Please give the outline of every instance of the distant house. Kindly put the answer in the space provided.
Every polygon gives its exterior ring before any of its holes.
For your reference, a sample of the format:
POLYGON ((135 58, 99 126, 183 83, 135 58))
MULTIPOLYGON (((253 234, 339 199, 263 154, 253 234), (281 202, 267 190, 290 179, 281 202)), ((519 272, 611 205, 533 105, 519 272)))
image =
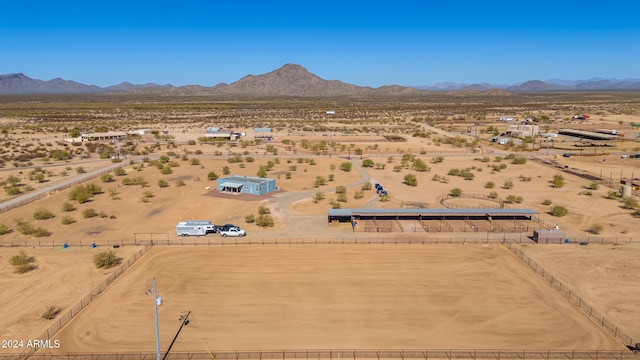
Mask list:
POLYGON ((262 195, 276 190, 276 180, 274 179, 256 177, 248 176, 234 175, 223 178, 218 178, 216 181, 216 188, 217 190, 225 193, 240 194, 262 195))
POLYGON ((240 134, 230 131, 221 131, 220 128, 213 127, 209 127, 206 131, 204 137, 208 138, 217 139, 226 139, 232 141, 237 140, 240 136, 240 134))
POLYGON ((127 133, 121 132, 109 131, 111 132, 91 133, 81 133, 81 141, 106 141, 104 140, 110 141, 124 139, 126 139, 127 133))
POLYGON ((151 132, 151 129, 135 129, 137 130, 132 130, 128 132, 129 134, 134 135, 139 135, 141 136, 147 134, 151 132))
POLYGON ((326 113, 328 115, 332 115, 336 113, 334 110, 327 110, 326 113))
POLYGON ((257 138, 268 138, 268 139, 272 138, 272 129, 270 128, 255 128, 253 129, 254 133, 254 137, 257 138))
POLYGON ((539 125, 508 125, 506 131, 510 136, 522 138, 529 136, 534 137, 538 134, 539 130, 539 125))

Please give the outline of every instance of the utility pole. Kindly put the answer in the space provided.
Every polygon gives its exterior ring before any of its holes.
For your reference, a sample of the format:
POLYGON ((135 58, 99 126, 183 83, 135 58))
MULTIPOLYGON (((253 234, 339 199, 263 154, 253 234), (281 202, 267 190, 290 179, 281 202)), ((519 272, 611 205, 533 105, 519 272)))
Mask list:
POLYGON ((157 296, 156 281, 155 277, 151 280, 153 284, 152 289, 147 289, 145 295, 153 294, 153 298, 155 317, 155 325, 156 347, 156 360, 161 360, 160 346, 159 333, 158 308, 162 301, 160 297, 157 296))

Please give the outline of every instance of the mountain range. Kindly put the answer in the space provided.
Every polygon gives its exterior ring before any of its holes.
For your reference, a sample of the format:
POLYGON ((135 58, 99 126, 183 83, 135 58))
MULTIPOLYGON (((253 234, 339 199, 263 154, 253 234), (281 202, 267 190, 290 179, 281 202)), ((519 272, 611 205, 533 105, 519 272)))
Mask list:
POLYGON ((439 92, 450 92, 454 95, 480 95, 495 96, 521 92, 560 91, 607 91, 640 90, 640 80, 609 80, 600 78, 581 81, 574 81, 554 79, 545 81, 535 80, 516 85, 474 84, 438 83, 432 86, 409 86, 389 85, 376 88, 359 86, 336 80, 325 80, 313 74, 303 67, 295 64, 287 64, 278 69, 261 75, 248 75, 230 84, 223 83, 210 87, 197 85, 175 86, 169 84, 161 85, 151 83, 138 85, 125 82, 113 86, 105 87, 82 84, 74 81, 57 78, 46 81, 30 78, 22 73, 17 73, 0 75, 0 94, 14 95, 25 94, 128 94, 163 95, 184 96, 209 95, 235 97, 323 97, 346 96, 358 97, 363 96, 417 96, 439 92))

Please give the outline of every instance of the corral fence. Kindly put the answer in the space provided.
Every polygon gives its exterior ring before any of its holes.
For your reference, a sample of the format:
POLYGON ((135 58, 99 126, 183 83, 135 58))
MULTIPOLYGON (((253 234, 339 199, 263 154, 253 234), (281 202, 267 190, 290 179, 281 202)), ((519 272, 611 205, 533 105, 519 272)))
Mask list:
MULTIPOLYGON (((146 245, 121 265, 87 295, 65 313, 58 318, 55 322, 38 337, 34 339, 30 339, 30 341, 41 341, 40 343, 45 344, 53 338, 54 334, 60 330, 64 326, 75 316, 79 313, 95 299, 114 282, 132 265, 146 253, 151 247, 151 245, 146 245)), ((23 353, 27 355, 34 353, 37 348, 26 348, 23 353)))
MULTIPOLYGON (((252 351, 172 352, 167 355, 166 360, 263 360, 280 359, 331 360, 385 359, 402 360, 408 359, 463 360, 550 360, 556 359, 569 360, 636 360, 640 358, 638 354, 629 350, 611 351, 604 350, 582 351, 568 351, 546 350, 542 351, 518 350, 468 349, 460 350, 350 350, 332 349, 334 350, 290 350, 252 351)), ((21 355, 0 355, 0 360, 63 360, 156 360, 156 353, 152 352, 97 353, 55 354, 36 353, 29 356, 21 355)))
POLYGON ((508 241, 503 242, 507 248, 541 276, 553 287, 573 303, 596 323, 622 343, 624 345, 630 347, 636 347, 631 337, 591 306, 583 299, 533 260, 514 244, 508 241))
MULTIPOLYGON (((317 238, 252 238, 248 237, 238 238, 224 238, 217 235, 181 237, 173 237, 168 233, 136 233, 135 239, 105 240, 98 241, 77 239, 55 240, 25 240, 17 241, 13 240, 5 243, 0 243, 0 247, 36 247, 51 248, 68 246, 91 247, 95 245, 99 248, 105 247, 134 246, 244 246, 267 245, 337 245, 406 244, 410 245, 417 244, 483 244, 509 242, 515 243, 534 244, 530 237, 512 233, 488 233, 478 233, 474 236, 454 237, 370 237, 357 236, 352 238, 331 238, 327 237, 317 238)), ((640 239, 634 239, 630 237, 619 238, 591 237, 567 237, 569 244, 622 245, 640 244, 640 239)))
POLYGON ((346 238, 255 238, 242 237, 224 238, 218 235, 208 236, 177 237, 173 239, 154 233, 153 239, 146 239, 138 233, 137 240, 107 240, 98 242, 83 240, 48 240, 16 241, 0 244, 0 247, 66 247, 78 246, 83 247, 91 247, 95 244, 97 248, 128 246, 247 246, 270 245, 366 245, 405 244, 409 245, 428 244, 477 244, 500 243, 506 241, 531 244, 532 242, 528 237, 512 238, 513 234, 489 234, 492 236, 464 237, 420 237, 376 237, 366 238, 362 237, 346 238))

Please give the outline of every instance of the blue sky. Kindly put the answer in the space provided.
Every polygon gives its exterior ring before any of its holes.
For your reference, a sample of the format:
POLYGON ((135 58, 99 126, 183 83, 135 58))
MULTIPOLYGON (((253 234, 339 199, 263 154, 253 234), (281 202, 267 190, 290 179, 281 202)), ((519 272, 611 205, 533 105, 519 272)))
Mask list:
POLYGON ((512 84, 536 79, 640 78, 640 0, 605 1, 575 0, 501 1, 403 1, 243 1, 191 0, 171 1, 71 0, 49 1, 9 0, 1 6, 0 25, 0 74, 21 72, 32 78, 47 80, 57 77, 100 86, 114 85, 122 82, 212 86, 221 82, 231 83, 248 74, 260 74, 274 70, 287 63, 300 64, 323 79, 338 80, 362 86, 403 85, 429 85, 440 82, 512 84))

